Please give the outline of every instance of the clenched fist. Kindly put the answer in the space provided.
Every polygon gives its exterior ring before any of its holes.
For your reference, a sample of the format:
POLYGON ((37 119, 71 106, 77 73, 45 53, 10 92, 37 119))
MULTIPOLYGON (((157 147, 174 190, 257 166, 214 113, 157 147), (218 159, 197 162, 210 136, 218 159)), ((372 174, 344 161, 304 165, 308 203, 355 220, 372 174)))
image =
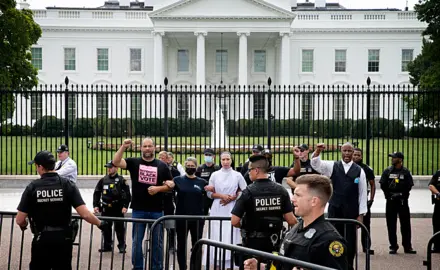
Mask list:
POLYGON ((130 147, 132 144, 132 140, 130 139, 125 139, 123 142, 122 146, 126 148, 126 149, 130 147))

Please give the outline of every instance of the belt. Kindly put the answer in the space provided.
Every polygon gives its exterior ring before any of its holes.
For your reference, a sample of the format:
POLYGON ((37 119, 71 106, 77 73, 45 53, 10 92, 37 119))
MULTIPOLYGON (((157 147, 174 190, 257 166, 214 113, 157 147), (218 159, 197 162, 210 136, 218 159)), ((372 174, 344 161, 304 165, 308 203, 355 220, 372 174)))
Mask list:
POLYGON ((66 227, 50 226, 44 226, 42 231, 40 232, 56 232, 65 231, 69 228, 66 227))
POLYGON ((269 237, 274 234, 278 234, 277 235, 281 232, 262 232, 254 231, 248 232, 246 231, 242 233, 246 238, 265 238, 269 237))

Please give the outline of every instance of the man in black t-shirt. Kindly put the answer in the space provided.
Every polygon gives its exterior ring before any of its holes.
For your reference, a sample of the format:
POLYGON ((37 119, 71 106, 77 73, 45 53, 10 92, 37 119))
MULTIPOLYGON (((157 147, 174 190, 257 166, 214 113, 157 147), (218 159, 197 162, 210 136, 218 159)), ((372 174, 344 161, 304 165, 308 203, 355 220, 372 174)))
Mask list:
MULTIPOLYGON (((145 138, 142 142, 141 151, 143 156, 136 158, 122 158, 124 151, 128 148, 132 146, 132 140, 126 139, 114 156, 113 161, 114 165, 129 171, 132 184, 132 200, 131 205, 133 218, 148 219, 157 219, 163 216, 163 194, 171 190, 172 177, 169 169, 167 165, 161 161, 155 158, 155 146, 154 141, 150 138, 145 138)), ((133 224, 133 238, 132 259, 133 269, 143 269, 144 265, 142 247, 142 243, 146 228, 146 223, 133 224)), ((152 251, 153 253, 152 270, 162 270, 162 243, 163 235, 161 226, 158 226, 156 231, 153 232, 153 238, 152 251)))
MULTIPOLYGON (((215 153, 213 149, 208 148, 204 150, 204 159, 205 163, 201 165, 197 168, 196 175, 196 176, 201 178, 205 180, 209 183, 210 178, 212 174, 216 171, 220 170, 220 166, 216 165, 215 162, 215 153)), ((204 211, 204 215, 208 215, 208 214, 213 202, 213 200, 208 197, 207 196, 205 192, 204 211)))
MULTIPOLYGON (((429 183, 429 190, 430 190, 432 194, 431 201, 432 199, 432 204, 434 204, 434 210, 432 218, 433 232, 433 234, 437 233, 440 229, 440 180, 439 182, 440 176, 440 170, 433 174, 431 181, 429 183)), ((437 237, 434 242, 434 244, 432 252, 435 253, 440 253, 440 239, 437 237)))
POLYGON ((74 239, 71 226, 72 208, 73 206, 78 214, 89 223, 96 225, 101 229, 108 228, 107 222, 98 220, 87 208, 76 185, 65 178, 60 177, 54 169, 56 161, 54 155, 50 152, 45 150, 38 153, 32 161, 28 162, 29 165, 34 165, 41 178, 30 183, 24 191, 18 207, 18 212, 16 218, 16 222, 24 232, 28 224, 27 217, 31 225, 31 230, 34 235, 31 251, 31 260, 29 269, 71 269, 72 251, 72 247, 74 239))

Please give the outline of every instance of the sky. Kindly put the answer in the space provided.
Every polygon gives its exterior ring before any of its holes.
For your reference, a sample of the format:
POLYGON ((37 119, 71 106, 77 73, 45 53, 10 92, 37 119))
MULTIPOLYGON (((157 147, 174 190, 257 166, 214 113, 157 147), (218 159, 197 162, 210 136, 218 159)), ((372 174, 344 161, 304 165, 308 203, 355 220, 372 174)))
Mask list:
MULTIPOLYGON (((419 1, 417 0, 338 0, 327 0, 328 3, 338 2, 347 8, 353 9, 364 8, 393 8, 404 9, 407 1, 410 10, 413 10, 413 6, 419 1)), ((95 7, 102 6, 106 0, 27 0, 30 5, 31 9, 42 9, 49 6, 66 7, 95 7)), ((300 0, 297 2, 305 2, 304 0, 300 0)), ((314 3, 314 0, 309 1, 314 3)), ((22 0, 16 0, 18 2, 22 0)))

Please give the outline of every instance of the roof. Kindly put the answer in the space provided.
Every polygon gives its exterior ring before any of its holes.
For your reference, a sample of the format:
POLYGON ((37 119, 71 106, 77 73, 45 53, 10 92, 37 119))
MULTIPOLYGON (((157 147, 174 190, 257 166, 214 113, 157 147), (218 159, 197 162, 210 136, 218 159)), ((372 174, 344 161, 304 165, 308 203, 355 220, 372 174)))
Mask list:
POLYGON ((153 10, 153 6, 146 6, 145 7, 144 2, 133 1, 135 2, 130 2, 130 6, 120 6, 120 5, 119 1, 111 0, 105 2, 103 6, 98 7, 94 8, 76 7, 48 7, 45 9, 53 9, 74 10, 101 10, 105 9, 106 10, 136 10, 151 11, 153 10))
POLYGON ((399 9, 394 8, 380 9, 348 9, 338 3, 326 3, 326 7, 324 8, 315 8, 315 3, 310 2, 306 2, 304 3, 299 3, 298 2, 297 7, 292 7, 292 11, 343 11, 394 11, 402 11, 399 9))

